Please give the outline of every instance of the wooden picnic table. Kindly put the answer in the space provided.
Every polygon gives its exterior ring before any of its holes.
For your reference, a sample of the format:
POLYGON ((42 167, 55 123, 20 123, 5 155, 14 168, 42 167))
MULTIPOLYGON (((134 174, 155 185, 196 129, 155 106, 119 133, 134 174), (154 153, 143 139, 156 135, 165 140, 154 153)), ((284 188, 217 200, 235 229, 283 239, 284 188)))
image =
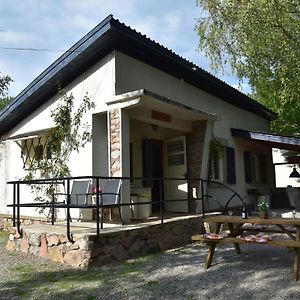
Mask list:
POLYGON ((204 241, 208 246, 208 252, 205 264, 205 270, 207 270, 211 265, 216 246, 219 243, 232 243, 234 246, 237 254, 241 253, 240 247, 239 245, 243 243, 249 243, 270 246, 278 246, 287 247, 294 250, 294 257, 293 274, 296 281, 299 279, 299 259, 300 237, 300 219, 296 218, 272 218, 262 219, 258 217, 250 217, 246 219, 242 219, 240 216, 218 215, 208 216, 204 218, 204 222, 217 225, 215 228, 216 240, 212 234, 212 238, 208 238, 204 235, 199 234, 191 236, 193 241, 204 241), (254 240, 250 242, 241 237, 251 230, 251 227, 255 233, 277 232, 282 238, 267 241, 262 243, 254 240), (221 236, 219 240, 217 234, 220 234, 221 224, 226 224, 228 228, 229 232, 227 235, 221 236))

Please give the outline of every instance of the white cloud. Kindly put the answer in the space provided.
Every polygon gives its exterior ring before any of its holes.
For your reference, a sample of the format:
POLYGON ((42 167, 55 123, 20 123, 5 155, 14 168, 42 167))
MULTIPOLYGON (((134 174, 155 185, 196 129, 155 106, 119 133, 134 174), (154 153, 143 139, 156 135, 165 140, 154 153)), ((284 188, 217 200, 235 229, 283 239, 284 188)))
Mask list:
MULTIPOLYGON (((200 15, 200 9, 196 5, 194 0, 166 0, 156 1, 134 0, 83 0, 53 0, 49 1, 31 0, 12 0, 8 1, 0 1, 0 39, 2 47, 21 47, 51 49, 67 49, 111 13, 122 22, 182 56, 202 67, 208 68, 208 60, 200 53, 196 52, 198 41, 194 28, 196 23, 195 19, 200 15)), ((11 94, 15 95, 28 84, 44 69, 53 62, 53 60, 63 53, 57 52, 43 52, 5 51, 0 49, 0 71, 4 74, 10 74, 16 82, 12 85, 11 94)))
POLYGON ((1 45, 3 47, 23 47, 27 46, 30 47, 30 45, 38 43, 40 39, 37 35, 30 33, 17 31, 11 30, 10 29, 5 31, 0 31, 0 35, 1 45))

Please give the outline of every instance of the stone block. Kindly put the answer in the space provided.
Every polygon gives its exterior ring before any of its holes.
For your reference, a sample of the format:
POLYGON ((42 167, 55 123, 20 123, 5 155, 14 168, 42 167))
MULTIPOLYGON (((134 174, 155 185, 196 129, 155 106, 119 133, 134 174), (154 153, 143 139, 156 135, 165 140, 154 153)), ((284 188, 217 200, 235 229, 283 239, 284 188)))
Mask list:
POLYGON ((48 258, 52 260, 57 262, 62 263, 64 262, 63 254, 62 253, 62 249, 60 247, 56 246, 53 246, 48 248, 48 258))
POLYGON ((83 238, 79 240, 78 239, 77 243, 80 249, 83 250, 89 250, 91 248, 92 244, 93 243, 89 241, 88 238, 83 238))
POLYGON ((60 240, 59 241, 59 236, 57 235, 51 235, 47 236, 48 247, 49 246, 55 246, 59 244, 60 240))
POLYGON ((86 259, 87 257, 87 259, 91 259, 92 255, 91 251, 79 250, 80 256, 81 254, 82 259, 86 259))
POLYGON ((30 234, 29 239, 29 244, 32 246, 40 246, 41 240, 40 241, 41 237, 40 234, 35 233, 31 233, 33 234, 30 234))
POLYGON ((114 259, 118 261, 122 261, 127 259, 129 258, 129 254, 128 253, 121 244, 120 244, 116 246, 111 249, 111 255, 114 259))
POLYGON ((72 244, 69 246, 70 251, 71 250, 78 250, 80 247, 78 243, 76 242, 72 244))
POLYGON ((20 242, 20 251, 24 253, 28 253, 29 252, 29 248, 30 246, 27 238, 23 238, 20 242))
POLYGON ((59 234, 59 239, 60 243, 69 243, 69 241, 67 235, 61 234, 60 236, 59 234))
POLYGON ((142 241, 140 240, 136 240, 131 246, 131 248, 130 246, 128 253, 129 251, 130 255, 134 255, 140 252, 141 249, 143 245, 142 246, 142 241))
POLYGON ((7 250, 10 251, 15 251, 16 249, 16 242, 11 240, 8 240, 6 247, 7 250))
POLYGON ((80 266, 83 267, 89 267, 87 266, 91 265, 91 259, 87 258, 84 258, 81 263, 80 266))
POLYGON ((68 252, 67 252, 64 257, 64 262, 71 266, 76 267, 80 266, 81 262, 82 262, 82 258, 79 250, 73 250, 68 252))
POLYGON ((125 249, 129 249, 133 242, 131 237, 127 237, 125 238, 124 238, 120 241, 122 245, 123 245, 125 249))
POLYGON ((46 236, 45 234, 41 234, 40 241, 41 242, 40 245, 40 256, 46 258, 48 255, 48 248, 46 236))

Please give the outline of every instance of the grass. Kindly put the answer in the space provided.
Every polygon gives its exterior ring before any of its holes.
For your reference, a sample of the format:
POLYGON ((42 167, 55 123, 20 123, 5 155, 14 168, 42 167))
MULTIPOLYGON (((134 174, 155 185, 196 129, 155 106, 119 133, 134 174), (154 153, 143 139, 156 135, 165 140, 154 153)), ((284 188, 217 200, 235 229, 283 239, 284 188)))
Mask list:
POLYGON ((18 252, 9 253, 5 248, 9 234, 0 230, 0 260, 11 259, 12 263, 6 268, 10 275, 8 281, 1 283, 1 276, 0 279, 0 298, 2 299, 1 288, 5 287, 5 296, 9 298, 26 299, 98 299, 99 295, 111 294, 112 288, 114 294, 119 298, 123 298, 122 294, 127 295, 129 286, 133 284, 138 292, 140 286, 156 287, 159 283, 157 280, 144 281, 143 275, 151 263, 156 260, 161 253, 155 253, 135 259, 129 260, 120 264, 111 265, 102 267, 95 267, 87 269, 75 269, 52 262, 18 252))

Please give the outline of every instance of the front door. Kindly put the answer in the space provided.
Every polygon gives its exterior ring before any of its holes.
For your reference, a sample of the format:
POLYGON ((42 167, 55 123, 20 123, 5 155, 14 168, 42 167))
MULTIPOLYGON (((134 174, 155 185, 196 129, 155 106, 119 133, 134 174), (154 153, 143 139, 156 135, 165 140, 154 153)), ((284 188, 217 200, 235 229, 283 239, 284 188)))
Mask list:
MULTIPOLYGON (((165 178, 181 178, 185 177, 187 172, 186 155, 186 143, 185 136, 175 138, 171 139, 165 141, 165 178)), ((166 199, 165 206, 166 211, 175 212, 188 212, 188 201, 173 201, 176 200, 188 200, 187 180, 165 180, 165 201, 166 199)))

